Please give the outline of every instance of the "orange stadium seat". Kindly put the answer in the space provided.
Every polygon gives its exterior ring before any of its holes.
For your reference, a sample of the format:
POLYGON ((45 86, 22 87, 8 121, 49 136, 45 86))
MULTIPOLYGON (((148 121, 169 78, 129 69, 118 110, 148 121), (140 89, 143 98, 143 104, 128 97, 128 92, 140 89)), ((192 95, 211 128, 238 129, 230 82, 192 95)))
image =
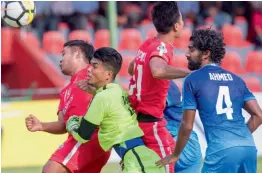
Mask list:
POLYGON ((224 26, 223 24, 222 33, 223 33, 225 42, 227 46, 242 47, 248 47, 252 44, 244 40, 244 36, 240 28, 237 26, 226 24, 224 26))
POLYGON ((189 42, 189 40, 192 34, 192 30, 189 28, 185 27, 182 31, 180 38, 176 39, 174 43, 175 48, 186 49, 187 49, 189 42))
POLYGON ((40 43, 36 36, 31 32, 27 32, 29 33, 26 33, 24 37, 22 35, 22 39, 28 40, 26 41, 30 43, 30 44, 39 48, 40 47, 40 43))
POLYGON ((72 31, 69 35, 69 40, 84 40, 90 43, 91 43, 92 40, 89 32, 85 30, 76 30, 72 31))
POLYGON ((120 37, 119 51, 120 50, 137 50, 142 43, 142 37, 140 32, 139 31, 139 30, 132 28, 128 29, 125 29, 121 32, 120 37))
POLYGON ((65 42, 65 40, 63 36, 60 32, 56 31, 48 31, 50 32, 45 32, 43 36, 43 48, 45 52, 55 54, 61 54, 62 49, 63 51, 63 46, 65 42))
POLYGON ((183 54, 175 54, 172 60, 171 65, 174 67, 187 68, 188 66, 188 62, 186 56, 183 54))
POLYGON ((10 61, 10 57, 12 49, 12 45, 14 34, 13 30, 9 28, 1 28, 1 54, 2 52, 1 57, 2 60, 1 61, 2 65, 4 63, 9 63, 10 61))
POLYGON ((133 56, 126 56, 124 57, 123 58, 122 66, 119 73, 119 75, 122 77, 129 77, 130 75, 128 73, 128 69, 129 65, 134 58, 133 56))
POLYGON ((102 47, 106 47, 110 46, 110 34, 108 30, 106 29, 100 29, 102 30, 98 30, 95 34, 95 47, 96 49, 102 47))
POLYGON ((261 91, 261 87, 260 80, 258 78, 254 77, 247 77, 243 79, 245 80, 243 81, 245 81, 247 86, 251 91, 255 92, 259 92, 261 91))
POLYGON ((245 74, 246 72, 241 63, 241 60, 239 55, 235 52, 227 52, 223 60, 222 61, 222 65, 221 65, 224 69, 229 70, 229 71, 239 75, 241 74, 245 74))
POLYGON ((247 70, 245 71, 257 73, 259 74, 262 74, 262 51, 253 51, 249 53, 247 57, 245 69, 247 70))

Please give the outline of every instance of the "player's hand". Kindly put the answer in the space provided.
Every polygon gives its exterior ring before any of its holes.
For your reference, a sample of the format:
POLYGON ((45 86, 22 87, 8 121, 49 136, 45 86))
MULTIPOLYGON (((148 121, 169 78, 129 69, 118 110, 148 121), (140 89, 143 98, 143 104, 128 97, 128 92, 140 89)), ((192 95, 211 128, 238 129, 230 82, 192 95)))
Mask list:
POLYGON ((31 113, 27 118, 26 116, 25 122, 27 129, 31 132, 42 131, 43 129, 42 123, 33 115, 31 113))
POLYGON ((77 82, 78 87, 83 91, 88 92, 88 84, 87 80, 81 80, 77 82))
POLYGON ((162 167, 171 163, 173 163, 177 162, 179 158, 175 156, 172 154, 170 155, 169 155, 160 160, 155 163, 156 165, 157 166, 161 168, 162 167))
POLYGON ((76 116, 72 116, 68 119, 66 128, 69 133, 73 132, 71 131, 78 128, 79 128, 81 120, 82 117, 76 116))
POLYGON ((96 89, 88 84, 87 80, 80 80, 82 81, 78 81, 77 84, 79 88, 83 91, 87 92, 93 95, 96 93, 96 89))

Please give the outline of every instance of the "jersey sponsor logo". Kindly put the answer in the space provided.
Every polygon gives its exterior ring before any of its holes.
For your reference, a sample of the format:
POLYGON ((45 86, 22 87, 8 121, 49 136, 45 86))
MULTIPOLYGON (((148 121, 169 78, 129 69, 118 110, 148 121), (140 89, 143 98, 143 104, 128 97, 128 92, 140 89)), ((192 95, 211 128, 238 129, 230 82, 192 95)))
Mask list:
POLYGON ((67 101, 64 108, 62 112, 64 113, 62 114, 66 114, 66 112, 69 106, 73 100, 73 96, 71 96, 67 101))
POLYGON ((73 89, 70 88, 66 90, 64 94, 64 102, 68 102, 67 101, 69 98, 71 94, 71 90, 73 89))
POLYGON ((233 81, 233 78, 231 74, 227 73, 209 73, 209 76, 210 80, 223 81, 233 81))
POLYGON ((158 46, 157 49, 159 51, 159 55, 162 56, 163 56, 164 53, 167 53, 167 50, 164 43, 162 42, 161 41, 161 45, 158 46))

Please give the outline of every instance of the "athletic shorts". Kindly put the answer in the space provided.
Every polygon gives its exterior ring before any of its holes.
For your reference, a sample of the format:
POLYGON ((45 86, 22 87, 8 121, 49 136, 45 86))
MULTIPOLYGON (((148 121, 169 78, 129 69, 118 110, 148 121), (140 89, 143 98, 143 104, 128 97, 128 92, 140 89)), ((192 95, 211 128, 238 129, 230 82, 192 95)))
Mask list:
MULTIPOLYGON (((187 143, 180 156, 178 161, 176 162, 175 167, 176 173, 199 173, 200 171, 201 166, 202 158, 201 150, 197 134, 193 131, 192 132, 187 143)), ((180 123, 180 122, 169 121, 167 127, 167 128, 173 137, 173 140, 177 140, 180 123)))
MULTIPOLYGON (((168 130, 166 128, 166 121, 164 120, 161 121, 155 122, 139 122, 139 125, 142 130, 143 130, 144 134, 144 135, 142 138, 146 146, 154 151, 158 154, 160 158, 163 158, 168 155, 172 154, 173 150, 174 152, 175 142, 172 137, 168 130)), ((174 163, 165 166, 165 168, 167 173, 174 173, 174 163)))
POLYGON ((69 169, 72 173, 99 173, 103 167, 107 162, 110 156, 111 151, 105 152, 100 146, 98 140, 98 131, 96 130, 91 139, 91 140, 86 143, 82 144, 73 139, 74 138, 70 136, 55 152, 51 157, 52 158, 49 159, 57 162, 63 165, 69 169))
POLYGON ((248 146, 243 146, 241 147, 236 147, 228 148, 212 154, 206 155, 204 163, 202 170, 202 173, 256 173, 257 171, 257 151, 256 147, 248 146))
POLYGON ((160 168, 155 165, 155 162, 159 160, 160 160, 160 158, 157 153, 143 145, 142 146, 138 146, 127 151, 125 155, 123 160, 124 162, 124 168, 123 173, 166 173, 165 169, 164 167, 160 168))

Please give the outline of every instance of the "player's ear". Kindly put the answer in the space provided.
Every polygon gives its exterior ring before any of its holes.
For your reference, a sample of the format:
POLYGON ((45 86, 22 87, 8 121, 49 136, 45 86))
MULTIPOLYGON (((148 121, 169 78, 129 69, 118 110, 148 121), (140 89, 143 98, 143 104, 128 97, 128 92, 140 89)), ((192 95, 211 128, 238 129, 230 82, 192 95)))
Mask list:
POLYGON ((211 55, 211 51, 209 50, 203 52, 204 59, 209 59, 209 58, 211 55))

